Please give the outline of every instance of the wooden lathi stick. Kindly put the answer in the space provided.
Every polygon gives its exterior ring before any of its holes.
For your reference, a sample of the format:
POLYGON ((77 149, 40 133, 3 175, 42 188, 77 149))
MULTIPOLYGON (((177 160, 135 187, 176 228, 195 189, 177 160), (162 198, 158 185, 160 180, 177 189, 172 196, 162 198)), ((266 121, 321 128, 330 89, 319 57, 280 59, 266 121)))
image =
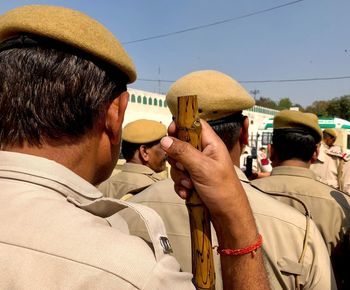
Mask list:
MULTIPOLYGON (((209 212, 201 200, 197 193, 193 190, 190 197, 187 199, 186 204, 189 214, 191 237, 192 261, 192 271, 195 284, 198 289, 215 289, 215 274, 213 258, 213 253, 211 239, 210 216, 209 212)), ((178 98, 178 116, 176 117, 176 121, 178 133, 178 138, 183 141, 189 142, 194 147, 201 151, 201 128, 198 115, 198 109, 197 96, 183 96, 178 98)))

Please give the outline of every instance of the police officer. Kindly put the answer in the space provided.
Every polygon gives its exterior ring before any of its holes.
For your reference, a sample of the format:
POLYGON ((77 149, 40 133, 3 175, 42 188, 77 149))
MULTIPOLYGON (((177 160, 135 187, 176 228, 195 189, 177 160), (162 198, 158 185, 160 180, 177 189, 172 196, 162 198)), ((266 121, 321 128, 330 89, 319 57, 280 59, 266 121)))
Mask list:
POLYGON ((340 179, 342 175, 341 169, 342 165, 341 163, 342 157, 342 153, 339 146, 335 146, 334 144, 337 138, 337 134, 335 130, 330 128, 323 129, 323 136, 322 141, 320 144, 319 153, 318 157, 311 166, 311 170, 315 173, 318 180, 335 188, 340 190, 340 179))
POLYGON ((274 116, 273 129, 273 135, 271 149, 271 158, 273 169, 270 176, 260 180, 256 180, 252 181, 252 185, 262 191, 272 194, 282 194, 288 197, 275 197, 290 205, 295 207, 304 213, 304 209, 299 203, 289 197, 293 197, 302 201, 310 211, 313 219, 317 225, 326 243, 329 253, 331 256, 339 289, 349 289, 349 284, 345 285, 346 267, 349 257, 350 206, 350 197, 343 193, 327 185, 316 180, 316 176, 309 168, 313 160, 317 158, 318 144, 322 137, 322 132, 318 124, 318 119, 314 114, 297 111, 283 110, 274 116))
POLYGON ((350 154, 346 154, 343 158, 344 159, 342 171, 342 182, 343 186, 342 190, 347 193, 350 194, 350 154))
MULTIPOLYGON (((179 272, 179 265, 160 240, 167 240, 163 224, 155 212, 142 206, 112 199, 104 199, 95 186, 109 176, 118 158, 122 124, 128 100, 126 85, 136 79, 136 73, 133 63, 116 38, 101 24, 80 12, 56 6, 34 5, 13 9, 0 17, 0 141, 1 145, 0 158, 0 289, 195 289, 189 273, 179 272), (138 237, 129 234, 125 221, 118 214, 119 209, 130 207, 141 216, 148 229, 152 244, 152 248, 138 237)), ((255 238, 257 230, 246 196, 228 162, 228 152, 209 127, 204 124, 202 145, 205 149, 209 146, 216 151, 210 156, 197 151, 188 144, 174 138, 164 137, 161 143, 162 147, 172 159, 180 163, 215 220, 214 225, 220 233, 220 244, 229 248, 238 248, 255 238), (213 178, 213 172, 219 172, 229 177, 224 181, 213 178), (243 229, 232 221, 242 218, 247 226, 243 229), (210 165, 209 170, 202 170, 200 160, 210 165), (220 223, 231 225, 221 231, 220 223), (220 199, 231 200, 223 204, 220 199), (240 204, 239 208, 233 207, 236 202, 240 204)), ((255 256, 227 257, 224 262, 228 266, 222 269, 226 289, 268 289, 261 251, 257 251, 255 256)), ((182 170, 173 170, 173 176, 179 186, 184 175, 182 170)), ((178 192, 186 195, 185 189, 178 192)))
POLYGON ((166 128, 162 123, 152 120, 140 119, 126 125, 123 129, 121 151, 124 158, 126 159, 126 163, 121 167, 121 171, 109 178, 98 187, 105 197, 121 198, 125 200, 154 183, 163 179, 159 173, 166 169, 166 155, 160 144, 160 139, 166 135, 166 128))
MULTIPOLYGON (((311 220, 292 208, 270 197, 251 187, 248 180, 239 168, 240 155, 248 141, 248 132, 249 122, 248 118, 242 115, 242 110, 250 108, 254 105, 254 100, 239 83, 227 75, 217 71, 207 70, 193 72, 179 79, 172 85, 166 97, 169 108, 175 117, 177 113, 177 97, 187 95, 197 95, 199 112, 200 117, 207 120, 212 127, 224 142, 230 154, 232 164, 248 196, 251 207, 260 232, 264 240, 263 248, 265 256, 265 262, 268 272, 269 281, 272 289, 336 289, 327 251, 321 236, 316 226, 311 220)), ((173 184, 171 180, 165 180, 154 184, 129 200, 146 205, 156 210, 164 220, 175 255, 184 271, 191 271, 190 233, 187 210, 182 200, 173 195, 173 184)), ((123 212, 124 216, 130 224, 130 231, 148 239, 146 230, 135 217, 132 213, 123 212)), ((220 280, 221 276, 217 276, 217 289, 221 289, 220 280)), ((218 256, 214 254, 217 268, 220 262, 218 256)), ((216 236, 213 236, 213 244, 216 245, 216 236)), ((235 221, 243 227, 242 221, 235 221)), ((225 177, 216 174, 219 179, 225 177)))

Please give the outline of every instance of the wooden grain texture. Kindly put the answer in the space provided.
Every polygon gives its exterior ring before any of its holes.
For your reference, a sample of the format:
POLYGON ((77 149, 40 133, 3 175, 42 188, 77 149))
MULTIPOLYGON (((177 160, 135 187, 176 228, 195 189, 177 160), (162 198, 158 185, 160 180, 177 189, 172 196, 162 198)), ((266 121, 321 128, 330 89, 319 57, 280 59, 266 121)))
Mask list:
MULTIPOLYGON (((192 272, 194 277, 194 281, 198 289, 215 289, 215 272, 213 258, 213 253, 211 239, 210 216, 209 212, 201 200, 197 193, 193 191, 190 197, 186 202, 189 215, 191 235, 192 259, 192 272)), ((178 116, 176 116, 176 121, 179 139, 190 143, 194 147, 201 151, 201 128, 198 115, 198 105, 196 96, 183 96, 178 98, 178 116)))

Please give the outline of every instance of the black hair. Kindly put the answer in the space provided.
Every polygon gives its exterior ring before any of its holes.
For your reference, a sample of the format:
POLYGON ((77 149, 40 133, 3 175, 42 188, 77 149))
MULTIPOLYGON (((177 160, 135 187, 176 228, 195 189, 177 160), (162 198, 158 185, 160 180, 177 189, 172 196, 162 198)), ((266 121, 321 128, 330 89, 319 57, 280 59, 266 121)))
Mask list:
POLYGON ((242 128, 244 120, 246 117, 241 114, 241 112, 234 114, 216 121, 209 121, 209 123, 218 136, 220 137, 226 146, 229 152, 230 151, 231 151, 233 147, 237 142, 239 139, 240 133, 240 129, 242 128))
POLYGON ((77 52, 55 42, 42 42, 40 38, 32 44, 17 47, 11 43, 6 47, 3 42, 0 52, 0 138, 1 149, 7 146, 22 146, 25 142, 35 147, 51 140, 63 142, 74 142, 91 130, 98 119, 105 114, 109 104, 126 89, 126 79, 123 73, 111 72, 99 63, 91 59, 87 59, 85 54, 77 52))
POLYGON ((335 139, 335 137, 326 132, 323 131, 323 138, 328 138, 335 139))
POLYGON ((120 158, 123 158, 128 162, 132 159, 135 153, 140 147, 141 146, 145 146, 146 148, 150 148, 159 143, 160 141, 160 139, 158 140, 147 143, 141 144, 133 143, 123 140, 122 139, 121 150, 121 154, 120 158))
POLYGON ((299 160, 306 162, 310 161, 316 149, 317 143, 314 136, 309 132, 305 130, 290 131, 283 129, 274 129, 272 139, 273 148, 278 160, 282 162, 283 161, 290 160, 294 159, 299 160))

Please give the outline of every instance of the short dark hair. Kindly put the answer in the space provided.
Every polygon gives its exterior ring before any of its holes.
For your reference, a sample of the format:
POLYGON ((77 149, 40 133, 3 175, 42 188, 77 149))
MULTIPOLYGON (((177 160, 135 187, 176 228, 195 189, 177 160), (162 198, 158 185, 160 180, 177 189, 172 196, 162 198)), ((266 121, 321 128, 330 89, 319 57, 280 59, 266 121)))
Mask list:
POLYGON ((113 75, 91 60, 66 50, 61 46, 54 48, 39 44, 31 47, 11 48, 0 52, 0 143, 2 148, 9 146, 21 146, 26 142, 31 145, 39 146, 51 140, 63 142, 72 142, 79 139, 87 132, 92 129, 96 121, 106 113, 106 109, 113 99, 126 90, 126 80, 117 74, 113 75))
POLYGON ((323 131, 322 135, 323 133, 323 138, 327 138, 336 139, 336 138, 328 133, 323 131))
POLYGON ((275 129, 273 133, 272 140, 274 151, 279 161, 283 161, 290 160, 294 159, 299 160, 306 162, 310 161, 316 149, 317 143, 312 135, 307 132, 287 132, 282 129, 275 129))
POLYGON ((142 144, 138 144, 127 142, 129 141, 122 140, 121 147, 121 152, 122 156, 120 156, 120 158, 124 158, 127 162, 131 160, 133 157, 135 153, 141 145, 142 144))
POLYGON ((121 148, 121 152, 122 156, 119 157, 126 159, 125 160, 128 162, 132 159, 135 153, 140 147, 141 146, 145 146, 146 148, 150 148, 159 143, 160 143, 160 139, 158 140, 147 143, 141 144, 132 143, 124 140, 122 140, 121 148))
POLYGON ((243 122, 246 117, 244 116, 240 113, 238 113, 217 121, 208 122, 219 137, 220 137, 226 146, 229 152, 230 151, 231 151, 234 145, 238 142, 240 134, 240 129, 242 128, 243 122))

